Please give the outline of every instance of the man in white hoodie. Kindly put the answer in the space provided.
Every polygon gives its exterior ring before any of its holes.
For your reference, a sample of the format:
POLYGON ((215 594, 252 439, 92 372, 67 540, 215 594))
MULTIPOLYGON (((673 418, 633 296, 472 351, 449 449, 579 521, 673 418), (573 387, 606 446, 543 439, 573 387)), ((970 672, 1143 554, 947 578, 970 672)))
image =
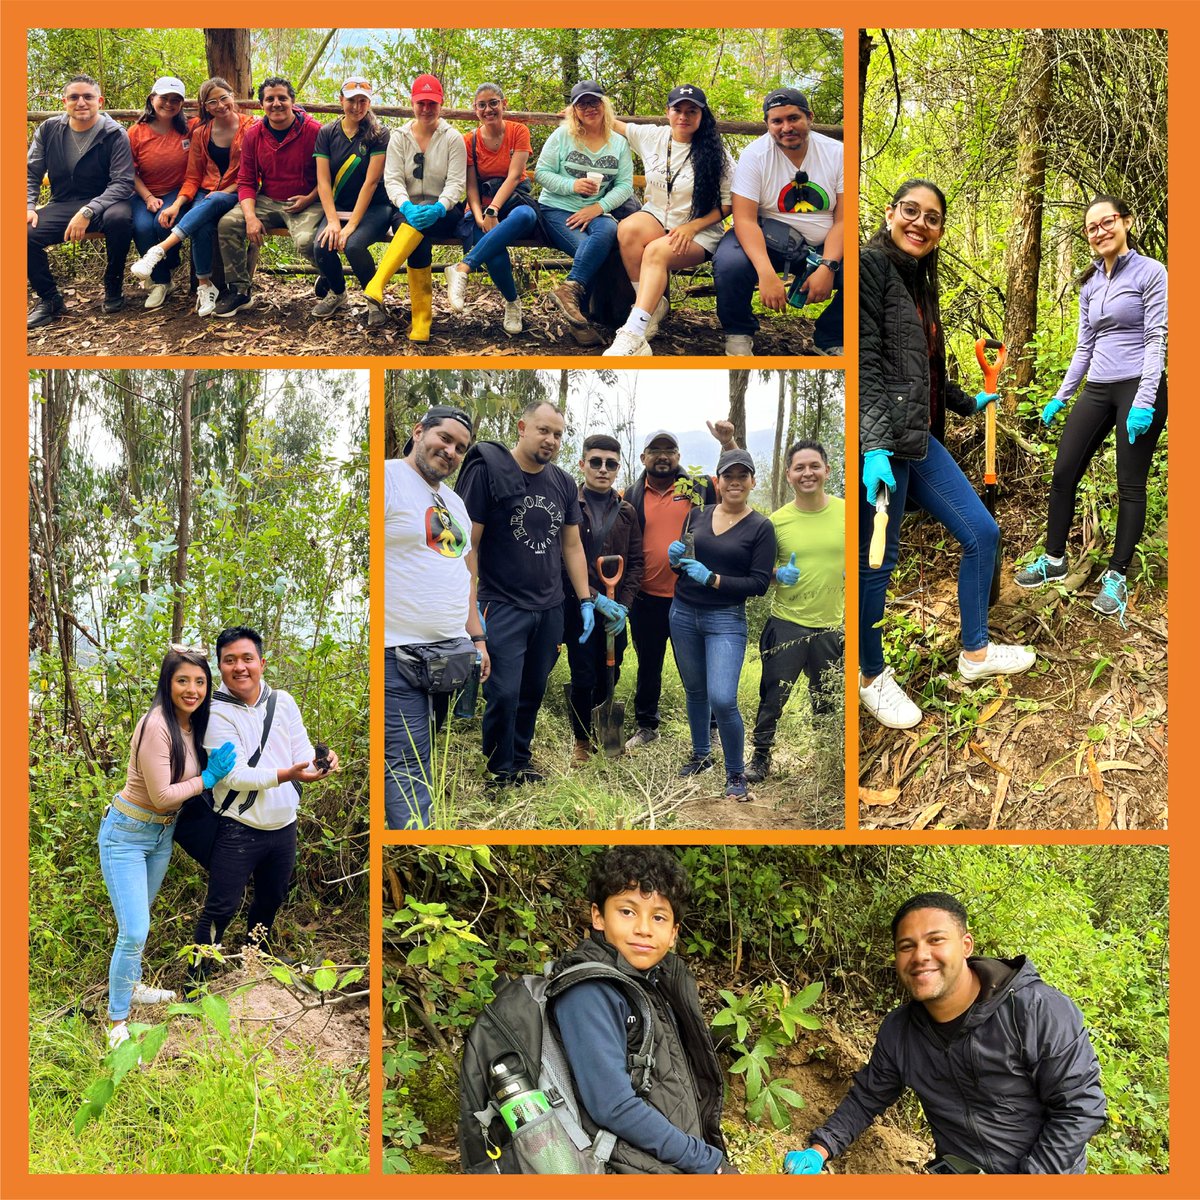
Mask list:
MULTIPOLYGON (((236 751, 235 767, 214 787, 213 806, 222 815, 210 862, 208 891, 195 933, 196 945, 220 944, 227 925, 241 906, 247 884, 253 879, 255 888, 247 919, 249 935, 261 945, 267 944, 275 915, 285 899, 295 862, 299 784, 312 783, 339 769, 337 755, 330 750, 319 762, 294 699, 284 690, 270 688, 263 680, 262 636, 247 626, 223 629, 215 644, 223 686, 214 693, 205 740, 205 748, 231 741, 236 751)), ((212 960, 201 958, 193 974, 202 980, 212 960)))

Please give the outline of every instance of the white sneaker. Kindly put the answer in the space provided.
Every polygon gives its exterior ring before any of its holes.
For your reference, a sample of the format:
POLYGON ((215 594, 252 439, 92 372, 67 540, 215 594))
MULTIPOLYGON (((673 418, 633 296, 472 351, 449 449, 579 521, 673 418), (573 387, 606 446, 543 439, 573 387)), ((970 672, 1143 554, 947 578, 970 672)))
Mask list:
POLYGON ((603 356, 651 356, 653 352, 645 336, 637 334, 629 330, 623 328, 617 331, 613 344, 603 352, 603 356))
POLYGON ((154 283, 150 287, 144 305, 144 309, 156 309, 162 306, 172 289, 171 284, 154 283))
POLYGON ((445 272, 448 302, 451 309, 456 312, 462 312, 466 306, 467 288, 469 273, 459 270, 457 265, 452 264, 445 267, 445 272))
POLYGON ((213 314, 220 294, 219 289, 211 283, 200 282, 197 287, 197 295, 196 314, 201 317, 208 317, 213 314))
POLYGON ((864 687, 859 676, 859 696, 862 707, 884 726, 895 729, 905 729, 912 728, 919 724, 923 715, 920 709, 907 695, 895 680, 893 668, 887 667, 869 685, 864 687))
POLYGON ((172 990, 151 988, 139 982, 134 986, 131 997, 131 1004, 137 1006, 147 1006, 160 1004, 171 1003, 177 1000, 177 993, 172 990))
POLYGON ((114 1050, 119 1046, 130 1039, 131 1036, 125 1023, 123 1022, 109 1027, 107 1038, 109 1050, 114 1050))
POLYGON ((1031 647, 989 643, 985 659, 976 663, 961 653, 958 660, 958 669, 961 676, 968 681, 975 681, 997 675, 1019 674, 1029 670, 1036 662, 1036 653, 1031 647))
POLYGON ((155 244, 140 258, 130 266, 130 273, 137 278, 144 281, 149 279, 154 269, 164 258, 166 253, 161 244, 155 244))
POLYGON ((660 299, 652 313, 646 327, 644 334, 646 340, 650 341, 656 336, 662 321, 670 313, 670 305, 669 298, 665 295, 660 299))
POLYGON ((753 336, 733 334, 725 336, 725 352, 727 356, 753 356, 753 336))
POLYGON ((521 333, 523 328, 523 312, 521 303, 519 299, 509 302, 505 302, 503 318, 503 327, 506 333, 513 335, 521 333))

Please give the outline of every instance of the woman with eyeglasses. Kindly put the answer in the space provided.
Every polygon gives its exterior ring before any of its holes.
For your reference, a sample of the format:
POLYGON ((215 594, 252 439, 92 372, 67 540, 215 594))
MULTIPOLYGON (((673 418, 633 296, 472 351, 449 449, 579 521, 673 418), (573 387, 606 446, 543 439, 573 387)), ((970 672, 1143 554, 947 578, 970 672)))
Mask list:
POLYGON ((502 323, 506 334, 515 335, 522 331, 522 310, 508 252, 510 246, 533 233, 539 222, 539 208, 533 197, 526 166, 531 150, 530 130, 524 124, 505 119, 507 100, 498 85, 488 82, 476 88, 474 104, 478 125, 472 133, 464 135, 467 155, 467 208, 460 231, 469 250, 461 262, 445 267, 449 305, 456 312, 465 310, 468 274, 484 266, 505 301, 502 323))
POLYGON ((142 950, 149 934, 150 910, 166 872, 172 852, 174 819, 186 800, 211 787, 234 767, 235 749, 228 741, 210 755, 202 748, 210 707, 211 673, 204 651, 172 644, 161 664, 154 701, 134 730, 126 782, 103 814, 98 839, 102 873, 116 917, 118 934, 109 969, 108 1043, 111 1050, 130 1038, 126 1023, 131 1007, 173 1002, 176 993, 142 985, 142 950))
MULTIPOLYGON (((342 117, 321 127, 314 147, 318 194, 324 213, 313 242, 313 259, 320 273, 316 286, 318 301, 312 312, 313 318, 326 318, 337 312, 347 301, 345 278, 340 255, 344 254, 364 290, 377 270, 369 247, 386 239, 395 212, 381 183, 390 133, 371 113, 373 89, 368 79, 353 75, 345 80, 339 92, 342 117)), ((381 303, 367 298, 367 327, 377 327, 386 323, 386 313, 381 303)))
MULTIPOLYGON (((180 196, 188 165, 191 131, 196 122, 183 117, 184 85, 175 77, 162 77, 156 80, 147 98, 144 111, 128 132, 134 167, 134 189, 141 202, 134 201, 132 206, 134 242, 143 255, 164 239, 186 202, 180 196)), ((172 248, 156 262, 148 275, 137 275, 143 282, 150 281, 144 307, 151 310, 161 307, 172 288, 172 273, 179 264, 179 250, 172 248)))
POLYGON ((222 77, 206 79, 198 91, 199 121, 191 131, 186 173, 175 201, 164 210, 171 226, 166 236, 129 268, 138 279, 149 279, 170 252, 186 238, 191 241, 191 258, 198 282, 196 312, 201 318, 213 315, 220 293, 212 281, 215 230, 221 217, 237 204, 237 183, 243 135, 254 119, 239 108, 231 87, 222 77))
POLYGON ((1045 552, 1015 575, 1016 584, 1031 589, 1067 577, 1066 542, 1073 522, 1077 487, 1093 457, 1115 428, 1118 507, 1114 546, 1091 607, 1103 615, 1117 615, 1123 625, 1127 599, 1126 574, 1145 526, 1147 480, 1154 453, 1168 416, 1165 348, 1167 329, 1167 274, 1161 263, 1140 254, 1130 233, 1134 218, 1125 200, 1104 194, 1091 201, 1084 215, 1084 231, 1095 258, 1081 277, 1078 343, 1065 377, 1041 417, 1047 426, 1074 395, 1086 373, 1087 381, 1067 417, 1055 458, 1049 502, 1045 552))
POLYGON ((638 125, 616 122, 617 131, 625 136, 633 152, 641 156, 645 169, 645 199, 641 211, 620 221, 618 239, 625 270, 638 293, 634 306, 605 356, 650 356, 650 344, 669 309, 669 272, 698 265, 711 258, 722 235, 722 222, 731 210, 732 165, 702 88, 685 83, 668 93, 667 125, 638 125))
POLYGON ((413 119, 391 134, 385 159, 384 182, 389 200, 400 210, 401 222, 365 291, 367 298, 382 306, 386 284, 406 261, 411 309, 410 342, 428 342, 432 319, 432 254, 434 240, 454 237, 460 220, 466 181, 466 149, 461 135, 440 116, 444 97, 443 87, 433 75, 423 74, 414 79, 412 90, 413 119))
POLYGON ((923 716, 884 662, 882 625, 888 586, 898 559, 902 516, 908 499, 948 529, 962 547, 958 584, 962 647, 957 671, 967 681, 1026 671, 1036 662, 1032 648, 989 642, 988 605, 999 532, 996 522, 942 442, 947 407, 962 415, 975 415, 999 397, 992 392, 969 396, 947 378, 944 334, 939 306, 938 247, 944 232, 947 203, 939 186, 927 180, 910 179, 900 186, 885 209, 885 221, 864 246, 860 257, 860 440, 864 494, 860 499, 860 675, 859 694, 863 709, 888 728, 912 728, 923 716), (882 567, 868 565, 876 504, 885 505, 888 517, 882 567))
POLYGON ((615 131, 615 114, 610 99, 596 82, 582 81, 573 86, 562 122, 550 135, 538 156, 535 177, 541 188, 540 203, 543 223, 548 239, 574 261, 565 281, 549 293, 567 320, 569 330, 578 344, 586 346, 600 345, 601 339, 587 317, 589 293, 592 283, 616 243, 618 225, 611 213, 632 197, 633 166, 628 141, 615 131))

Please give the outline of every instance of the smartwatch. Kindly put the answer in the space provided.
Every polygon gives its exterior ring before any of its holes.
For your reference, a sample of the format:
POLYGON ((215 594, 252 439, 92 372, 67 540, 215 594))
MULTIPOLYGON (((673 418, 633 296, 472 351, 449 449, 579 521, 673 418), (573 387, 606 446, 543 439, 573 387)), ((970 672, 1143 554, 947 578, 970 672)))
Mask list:
POLYGON ((836 273, 841 264, 838 260, 823 258, 820 259, 820 264, 828 268, 832 272, 836 273))
POLYGON ((94 219, 95 214, 93 209, 89 206, 82 206, 76 215, 84 215, 89 221, 94 219))
POLYGON ((494 207, 490 206, 484 209, 484 213, 485 217, 498 217, 498 211, 494 207))

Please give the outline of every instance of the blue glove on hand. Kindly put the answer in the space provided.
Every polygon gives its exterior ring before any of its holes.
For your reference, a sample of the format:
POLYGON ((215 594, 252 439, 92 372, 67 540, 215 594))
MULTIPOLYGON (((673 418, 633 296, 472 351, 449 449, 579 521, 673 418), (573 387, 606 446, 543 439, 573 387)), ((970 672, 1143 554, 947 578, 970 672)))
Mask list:
POLYGON ((670 567, 677 567, 686 554, 686 546, 684 542, 680 540, 675 540, 668 547, 668 559, 670 567))
POLYGON ((813 1148, 800 1151, 790 1151, 785 1155, 783 1173, 792 1174, 817 1174, 821 1172, 824 1166, 825 1160, 821 1154, 813 1148))
POLYGON ((1153 408, 1135 406, 1130 409, 1127 419, 1127 431, 1129 442, 1132 444, 1140 434, 1147 432, 1153 422, 1154 414, 1153 408))
POLYGON ((865 453, 863 464, 863 482, 869 503, 875 503, 879 487, 884 485, 890 492, 896 488, 895 479, 889 462, 892 452, 884 449, 874 449, 865 453))
POLYGON ((607 633, 611 633, 614 637, 620 634, 624 628, 626 623, 628 610, 622 605, 616 604, 617 611, 616 615, 606 621, 605 626, 607 633))
POLYGON ((435 225, 446 213, 445 207, 439 202, 417 206, 410 223, 418 230, 423 231, 435 225))
POLYGON ((606 630, 614 634, 619 633, 624 626, 627 614, 627 609, 616 601, 603 594, 598 594, 594 603, 596 608, 606 620, 606 630))
POLYGON ((580 609, 583 628, 583 632, 578 640, 581 645, 590 638, 595 626, 595 603, 589 599, 580 602, 580 609))
POLYGON ((201 776, 204 787, 210 789, 233 768, 236 760, 236 752, 232 742, 225 742, 220 747, 209 754, 207 764, 201 776))
POLYGON ((976 412, 982 411, 988 404, 998 401, 999 397, 999 393, 988 393, 982 391, 975 396, 976 412))
POLYGON ((800 572, 795 563, 796 554, 792 552, 788 563, 776 569, 776 578, 779 585, 790 587, 795 585, 799 580, 800 572))
POLYGON ((1042 410, 1041 417, 1043 424, 1049 427, 1057 413, 1065 407, 1065 401, 1057 397, 1050 400, 1042 410))
POLYGON ((681 571, 694 581, 702 586, 708 586, 709 581, 713 578, 714 573, 697 560, 690 558, 683 558, 679 564, 681 571))
POLYGON ((421 229, 422 227, 418 222, 419 219, 417 214, 421 211, 421 206, 417 205, 410 201, 405 201, 400 207, 401 214, 405 222, 414 228, 421 229))

